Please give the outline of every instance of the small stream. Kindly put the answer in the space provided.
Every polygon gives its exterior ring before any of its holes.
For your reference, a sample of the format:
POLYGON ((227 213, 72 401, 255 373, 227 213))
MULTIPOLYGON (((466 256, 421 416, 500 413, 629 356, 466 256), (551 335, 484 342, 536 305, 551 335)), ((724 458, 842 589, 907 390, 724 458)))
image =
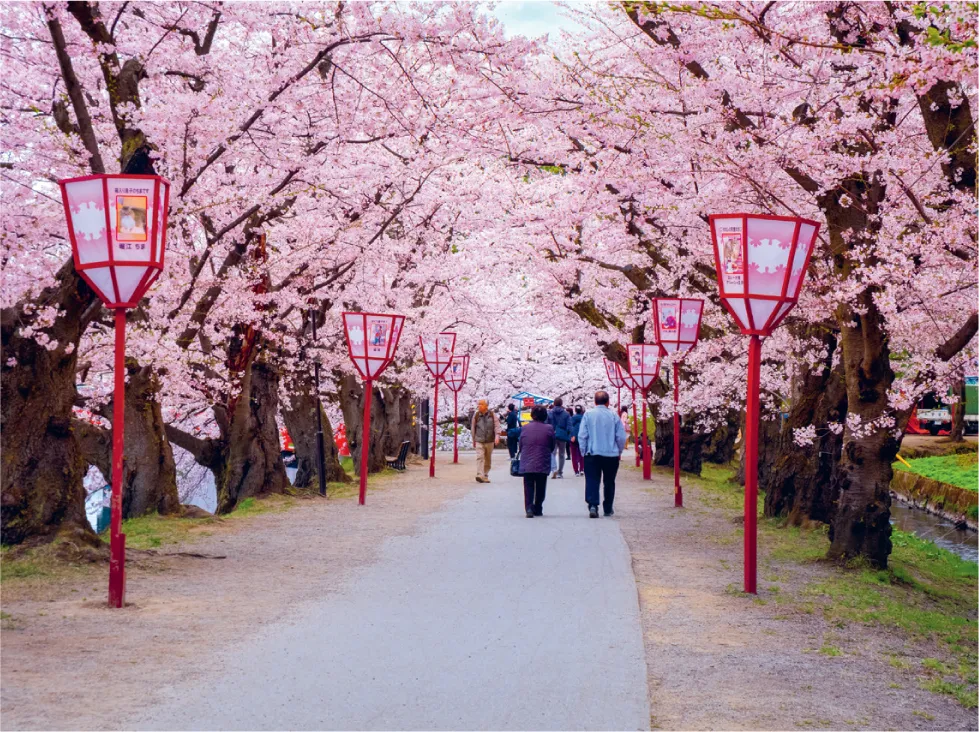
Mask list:
POLYGON ((958 529, 952 522, 921 509, 912 508, 908 503, 894 498, 891 507, 891 525, 902 531, 912 533, 922 539, 929 540, 941 548, 945 549, 969 561, 975 562, 979 561, 979 534, 968 529, 958 529))

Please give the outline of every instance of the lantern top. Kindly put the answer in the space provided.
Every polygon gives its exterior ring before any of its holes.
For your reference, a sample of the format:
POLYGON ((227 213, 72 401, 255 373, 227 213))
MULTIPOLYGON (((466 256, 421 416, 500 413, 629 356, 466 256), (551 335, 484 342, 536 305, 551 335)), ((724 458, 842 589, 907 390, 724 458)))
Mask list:
POLYGON ((468 370, 471 357, 467 354, 461 355, 453 356, 448 369, 446 371, 444 377, 445 382, 451 390, 458 392, 463 388, 468 378, 468 370))
POLYGON ((618 363, 607 358, 603 359, 606 372, 610 385, 615 388, 621 388, 627 386, 622 370, 618 363))
POLYGON ((107 306, 115 308, 135 307, 163 269, 168 215, 170 183, 160 176, 136 174, 97 174, 59 181, 72 250, 75 269, 107 306))
POLYGON ((820 227, 818 222, 794 216, 736 213, 709 215, 718 282, 722 304, 735 317, 744 335, 768 336, 780 324, 797 301, 820 227))
POLYGON ((348 348, 348 353, 357 370, 365 380, 370 381, 377 378, 393 360, 405 319, 404 315, 355 312, 343 312, 343 320, 348 348))
POLYGON ((629 344, 627 348, 628 354, 629 375, 635 386, 645 394, 658 378, 662 352, 659 344, 641 344, 629 344))
POLYGON ((441 332, 433 336, 418 336, 424 362, 428 369, 436 379, 440 378, 447 370, 453 357, 456 333, 452 332, 441 332))
POLYGON ((675 298, 655 298, 651 300, 653 322, 657 339, 665 355, 674 353, 683 355, 694 347, 698 342, 704 304, 703 299, 673 297, 675 298))

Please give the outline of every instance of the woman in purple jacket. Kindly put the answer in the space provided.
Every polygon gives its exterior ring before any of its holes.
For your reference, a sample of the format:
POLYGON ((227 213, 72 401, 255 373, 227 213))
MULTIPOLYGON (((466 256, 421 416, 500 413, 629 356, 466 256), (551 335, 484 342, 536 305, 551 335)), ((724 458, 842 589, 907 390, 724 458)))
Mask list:
POLYGON ((519 438, 520 471, 523 476, 526 514, 527 518, 542 516, 542 506, 546 492, 546 484, 550 467, 551 456, 556 444, 554 428, 547 423, 547 410, 541 406, 535 406, 531 413, 532 421, 522 428, 519 438))

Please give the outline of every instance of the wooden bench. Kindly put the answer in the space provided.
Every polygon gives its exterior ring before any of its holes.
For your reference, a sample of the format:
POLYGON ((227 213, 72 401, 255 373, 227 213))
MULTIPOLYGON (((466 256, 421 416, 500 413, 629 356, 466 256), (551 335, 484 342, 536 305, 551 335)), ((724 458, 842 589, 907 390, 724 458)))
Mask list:
POLYGON ((409 449, 409 441, 403 441, 401 444, 398 456, 395 458, 387 458, 387 466, 397 470, 406 470, 406 460, 409 449))

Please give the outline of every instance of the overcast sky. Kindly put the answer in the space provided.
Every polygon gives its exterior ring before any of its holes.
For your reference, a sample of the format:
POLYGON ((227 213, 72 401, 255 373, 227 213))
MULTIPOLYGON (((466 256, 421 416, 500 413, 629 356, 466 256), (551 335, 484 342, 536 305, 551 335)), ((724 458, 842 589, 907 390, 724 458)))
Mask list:
POLYGON ((509 37, 522 35, 533 38, 550 33, 552 42, 559 38, 559 30, 573 31, 579 27, 574 21, 564 16, 557 4, 548 0, 531 1, 523 0, 504 0, 496 4, 493 14, 503 22, 505 34, 509 37))

